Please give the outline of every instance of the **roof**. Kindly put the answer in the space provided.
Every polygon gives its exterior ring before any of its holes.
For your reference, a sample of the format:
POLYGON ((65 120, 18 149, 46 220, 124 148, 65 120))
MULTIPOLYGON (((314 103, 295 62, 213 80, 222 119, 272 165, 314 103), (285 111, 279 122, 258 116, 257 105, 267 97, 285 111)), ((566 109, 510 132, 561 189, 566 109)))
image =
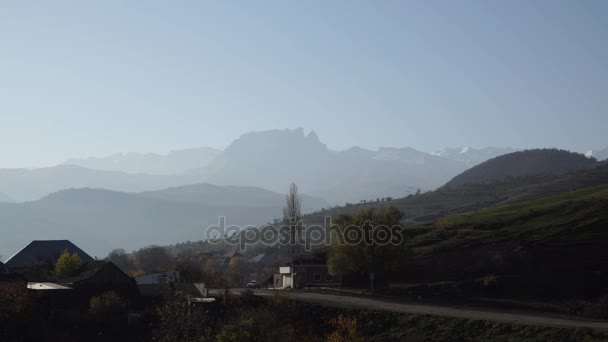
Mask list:
POLYGON ((71 287, 64 285, 56 283, 44 282, 28 282, 26 287, 30 290, 43 290, 41 291, 48 290, 71 290, 71 287))
POLYGON ((71 254, 76 253, 80 258, 82 262, 86 262, 94 260, 94 259, 78 247, 68 240, 34 240, 29 244, 6 261, 6 266, 10 268, 26 268, 34 265, 49 264, 54 264, 62 251, 66 250, 71 254))
POLYGON ((102 260, 93 260, 82 264, 74 276, 64 278, 59 280, 62 283, 76 283, 80 281, 88 279, 92 277, 104 267, 111 267, 115 268, 118 272, 123 273, 126 277, 131 278, 119 268, 110 261, 102 260))
MULTIPOLYGON (((318 253, 310 253, 301 255, 294 258, 294 265, 326 265, 327 263, 327 256, 325 253, 321 253, 317 252, 318 253)), ((291 262, 288 262, 287 265, 291 265, 291 262)))
POLYGON ((273 258, 264 254, 260 254, 250 259, 248 262, 255 263, 257 263, 265 265, 269 265, 274 263, 275 261, 273 258))
POLYGON ((224 256, 222 257, 228 258, 232 258, 234 257, 239 258, 244 257, 244 255, 235 250, 230 250, 232 251, 228 251, 222 255, 224 256))

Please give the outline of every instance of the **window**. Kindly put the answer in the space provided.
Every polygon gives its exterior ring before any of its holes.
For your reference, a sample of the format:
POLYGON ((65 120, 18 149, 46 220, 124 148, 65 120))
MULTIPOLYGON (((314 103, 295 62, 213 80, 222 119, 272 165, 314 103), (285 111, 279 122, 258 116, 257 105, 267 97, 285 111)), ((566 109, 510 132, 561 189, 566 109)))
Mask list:
POLYGON ((333 281, 333 276, 330 274, 326 274, 326 281, 330 282, 333 281))
POLYGON ((322 277, 321 279, 321 274, 319 273, 314 273, 313 276, 314 281, 319 282, 317 281, 321 281, 322 277))

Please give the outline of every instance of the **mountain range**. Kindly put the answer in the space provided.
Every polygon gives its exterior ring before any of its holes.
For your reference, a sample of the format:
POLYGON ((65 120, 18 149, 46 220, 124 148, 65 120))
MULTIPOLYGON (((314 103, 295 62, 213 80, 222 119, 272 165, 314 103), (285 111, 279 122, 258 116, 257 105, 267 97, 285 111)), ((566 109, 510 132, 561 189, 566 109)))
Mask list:
POLYGON ((274 191, 284 191, 286 185, 294 181, 304 192, 324 198, 333 203, 341 203, 388 196, 402 196, 410 192, 412 188, 432 189, 441 185, 454 176, 468 168, 463 163, 435 156, 409 148, 384 148, 374 151, 356 147, 343 151, 333 151, 320 141, 314 131, 306 135, 301 128, 296 130, 278 130, 245 134, 235 141, 207 167, 192 172, 203 176, 209 183, 230 185, 254 185, 274 191))
MULTIPOLYGON (((226 217, 226 225, 257 226, 281 217, 285 199, 284 195, 253 187, 218 186, 207 184, 196 184, 139 193, 128 193, 99 189, 70 189, 53 193, 39 200, 22 203, 0 203, 0 226, 4 232, 12 232, 0 239, 0 251, 3 261, 32 240, 57 239, 69 239, 94 255, 102 257, 115 247, 131 250, 153 244, 205 239, 204 230, 211 225, 217 225, 220 216, 226 217)), ((310 212, 329 206, 327 202, 318 198, 302 195, 302 212, 310 212)))
POLYGON ((93 157, 85 158, 72 158, 65 161, 64 164, 80 166, 86 168, 91 169, 111 171, 119 171, 136 174, 140 173, 154 175, 165 175, 178 174, 189 170, 203 167, 207 165, 223 151, 208 147, 201 147, 199 148, 194 148, 170 151, 167 155, 152 153, 145 154, 132 152, 126 153, 119 153, 100 158, 93 157))
MULTIPOLYGON (((292 130, 275 130, 246 133, 235 140, 223 151, 206 147, 172 151, 165 155, 132 153, 118 154, 101 158, 71 159, 57 166, 29 170, 25 169, 0 169, 0 202, 37 200, 48 194, 65 189, 76 188, 98 188, 126 192, 137 192, 159 190, 169 187, 200 183, 208 183, 220 185, 254 186, 283 194, 291 182, 297 182, 302 192, 326 199, 334 205, 386 197, 401 197, 420 189, 425 191, 437 188, 465 170, 493 158, 516 151, 511 148, 446 148, 430 153, 408 148, 383 147, 377 150, 354 147, 340 151, 332 150, 322 143, 314 131, 306 134, 302 128, 292 130)), ((601 159, 608 150, 592 150, 589 155, 601 159)))
POLYGON ((517 149, 488 147, 477 149, 470 147, 463 147, 465 148, 455 147, 452 148, 448 147, 433 152, 432 154, 438 156, 452 160, 462 162, 471 167, 484 162, 485 161, 502 155, 518 151, 517 149))

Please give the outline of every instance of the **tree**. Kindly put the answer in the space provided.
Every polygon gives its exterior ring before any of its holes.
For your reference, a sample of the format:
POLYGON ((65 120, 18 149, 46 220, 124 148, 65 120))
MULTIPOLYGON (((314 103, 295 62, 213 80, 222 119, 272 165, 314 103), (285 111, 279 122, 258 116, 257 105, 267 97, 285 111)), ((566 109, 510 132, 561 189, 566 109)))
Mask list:
POLYGON ((239 258, 234 257, 230 260, 226 274, 227 278, 231 281, 233 286, 241 286, 245 285, 245 284, 248 279, 245 279, 251 275, 251 264, 245 262, 239 258))
POLYGON ((54 270, 54 276, 59 279, 75 275, 77 271, 80 266, 81 262, 79 255, 76 253, 71 254, 65 249, 60 255, 55 265, 54 270))
POLYGON ((25 282, 19 281, 12 281, 4 282, 0 282, 0 340, 14 341, 23 340, 30 340, 28 333, 32 332, 31 327, 36 315, 34 297, 32 293, 29 293, 25 282))
POLYGON ((173 267, 174 262, 169 254, 165 248, 158 246, 151 246, 138 250, 135 255, 138 265, 145 272, 151 272, 166 271, 173 267))
POLYGON ((291 245, 290 254, 293 267, 294 258, 298 254, 296 243, 297 242, 296 235, 298 233, 297 228, 298 223, 301 218, 301 198, 298 189, 297 185, 295 183, 291 183, 288 194, 286 196, 286 204, 283 210, 283 218, 285 222, 289 225, 291 241, 291 245))
POLYGON ((97 296, 90 298, 89 303, 89 313, 95 320, 101 330, 101 331, 122 328, 126 320, 127 308, 127 303, 117 294, 113 291, 106 291, 97 296))
POLYGON ((131 259, 124 249, 115 249, 110 252, 106 258, 109 261, 113 263, 123 271, 127 273, 133 271, 135 267, 131 259))
MULTIPOLYGON (((329 253, 328 265, 330 273, 334 275, 359 274, 375 273, 376 278, 384 276, 389 271, 393 270, 402 262, 404 257, 408 255, 408 251, 403 244, 389 243, 383 244, 376 240, 362 241, 357 244, 340 243, 339 239, 333 237, 329 253)), ((371 208, 363 209, 353 216, 342 214, 335 220, 335 224, 332 228, 332 232, 336 234, 338 229, 343 230, 350 226, 362 229, 368 226, 372 231, 380 226, 384 226, 390 229, 398 226, 404 214, 392 206, 378 210, 371 208)))

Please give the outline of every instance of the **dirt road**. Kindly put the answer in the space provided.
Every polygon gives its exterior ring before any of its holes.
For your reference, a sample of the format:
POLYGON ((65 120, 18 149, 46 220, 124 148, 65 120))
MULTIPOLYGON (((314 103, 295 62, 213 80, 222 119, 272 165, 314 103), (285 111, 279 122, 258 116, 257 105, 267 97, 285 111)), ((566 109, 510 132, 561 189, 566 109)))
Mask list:
MULTIPOLYGON (((588 328, 608 330, 608 321, 590 321, 526 314, 521 314, 487 310, 450 307, 431 305, 398 303, 366 297, 351 296, 299 291, 283 291, 288 297, 297 300, 333 306, 379 310, 416 314, 423 314, 445 316, 478 320, 486 320, 527 324, 558 327, 581 328, 588 328)), ((260 296, 272 296, 274 290, 256 289, 253 294, 260 296)), ((231 294, 240 294, 241 289, 232 289, 231 294)))

